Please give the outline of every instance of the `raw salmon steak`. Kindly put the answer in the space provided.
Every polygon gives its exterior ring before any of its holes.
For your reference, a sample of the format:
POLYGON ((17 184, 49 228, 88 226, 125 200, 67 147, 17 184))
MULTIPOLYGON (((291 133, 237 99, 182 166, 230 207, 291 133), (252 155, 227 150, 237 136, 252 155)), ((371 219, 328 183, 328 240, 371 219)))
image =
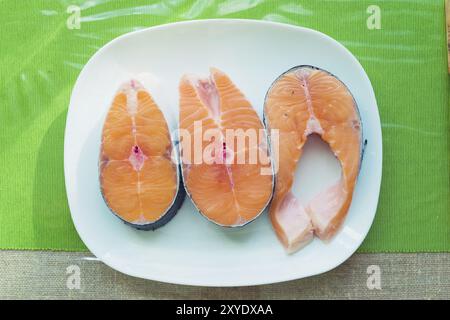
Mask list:
MULTIPOLYGON (((277 129, 279 137, 278 158, 275 193, 270 208, 270 218, 277 236, 289 252, 294 252, 312 240, 314 233, 323 240, 329 240, 343 223, 350 205, 360 166, 362 155, 362 126, 357 106, 351 93, 341 81, 326 71, 310 66, 299 66, 288 71, 275 80, 267 94, 264 109, 264 118, 269 130, 277 129), (327 143, 339 161, 342 169, 341 179, 334 185, 318 194, 309 204, 301 204, 291 191, 296 167, 302 153, 302 148, 310 134, 317 134, 327 143)), ((307 184, 302 187, 308 188, 307 184)))
POLYGON ((143 230, 155 229, 167 223, 176 213, 184 199, 184 191, 180 184, 180 175, 179 168, 173 159, 173 146, 167 123, 163 114, 147 91, 136 81, 132 80, 122 85, 115 96, 104 123, 102 134, 100 160, 99 166, 101 191, 105 201, 112 212, 126 223, 143 230))
POLYGON ((229 227, 242 226, 255 219, 267 206, 272 196, 274 179, 271 160, 268 154, 267 137, 262 122, 250 103, 225 73, 211 67, 210 77, 206 78, 185 75, 180 81, 180 129, 179 129, 183 179, 187 192, 200 213, 216 224, 229 227))

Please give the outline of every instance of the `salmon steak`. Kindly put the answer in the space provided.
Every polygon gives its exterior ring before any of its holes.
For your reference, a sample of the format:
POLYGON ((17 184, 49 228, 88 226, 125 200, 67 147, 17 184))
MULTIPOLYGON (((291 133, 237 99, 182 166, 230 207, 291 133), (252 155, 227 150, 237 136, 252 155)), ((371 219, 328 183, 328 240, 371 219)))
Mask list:
POLYGON ((179 167, 173 157, 174 149, 166 120, 151 96, 138 81, 131 80, 120 87, 107 114, 102 133, 99 166, 101 191, 106 204, 114 214, 126 223, 138 229, 147 230, 152 230, 166 224, 176 213, 184 200, 184 190, 181 185, 181 178, 179 167))
MULTIPOLYGON (((264 108, 264 117, 268 130, 278 129, 279 146, 275 190, 269 213, 273 229, 282 243, 289 253, 295 252, 310 242, 315 234, 322 240, 328 240, 333 237, 342 224, 350 207, 362 157, 362 125, 356 102, 347 87, 338 79, 328 72, 312 66, 300 66, 289 70, 276 79, 267 93, 264 108), (297 164, 302 154, 302 149, 310 134, 316 134, 327 143, 341 165, 342 173, 338 182, 314 197, 309 204, 303 204, 296 198, 291 190, 297 164)), ((309 188, 306 184, 302 188, 309 188)))
POLYGON ((179 87, 180 100, 179 131, 183 179, 186 190, 199 212, 209 220, 221 226, 232 227, 242 226, 252 221, 261 214, 271 200, 274 184, 272 164, 268 151, 267 136, 262 122, 250 103, 225 73, 214 68, 210 68, 210 77, 204 78, 188 75, 182 77, 179 87))

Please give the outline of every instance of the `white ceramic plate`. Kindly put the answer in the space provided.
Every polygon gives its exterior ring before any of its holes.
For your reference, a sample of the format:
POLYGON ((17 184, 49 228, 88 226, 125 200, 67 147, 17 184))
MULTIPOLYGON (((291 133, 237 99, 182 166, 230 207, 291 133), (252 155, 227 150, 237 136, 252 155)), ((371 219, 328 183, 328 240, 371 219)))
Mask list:
MULTIPOLYGON (((91 58, 80 74, 72 93, 66 125, 64 159, 67 195, 74 224, 81 238, 92 253, 112 268, 133 276, 172 283, 209 286, 235 286, 265 284, 311 276, 330 270, 345 261, 360 245, 371 226, 377 207, 382 171, 382 145, 380 121, 375 97, 370 81, 360 64, 350 52, 337 42, 324 34, 309 29, 268 22, 245 20, 203 20, 164 25, 126 34, 108 43, 91 58), (355 97, 362 117, 364 136, 368 141, 352 205, 343 227, 334 239, 326 244, 316 239, 304 249, 292 255, 287 255, 273 233, 266 213, 242 229, 227 229, 218 227, 199 215, 188 197, 174 219, 165 226, 153 232, 138 231, 124 224, 109 211, 102 198, 99 187, 97 162, 99 154, 101 130, 105 116, 115 93, 121 83, 133 77, 141 81, 150 91, 165 114, 172 129, 176 128, 178 108, 178 82, 183 72, 207 74, 209 66, 214 66, 224 70, 244 93, 261 116, 265 93, 274 79, 289 68, 301 64, 314 65, 329 71, 340 78, 349 88, 355 97)), ((312 139, 299 166, 294 192, 304 200, 339 176, 339 167, 329 151, 316 139, 312 139)))

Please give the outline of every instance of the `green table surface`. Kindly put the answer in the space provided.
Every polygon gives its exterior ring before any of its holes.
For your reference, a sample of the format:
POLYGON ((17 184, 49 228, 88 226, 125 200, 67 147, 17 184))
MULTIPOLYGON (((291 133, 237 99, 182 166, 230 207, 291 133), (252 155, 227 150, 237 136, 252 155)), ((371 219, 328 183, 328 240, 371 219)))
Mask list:
POLYGON ((377 1, 265 1, 261 0, 193 1, 176 0, 158 1, 110 1, 106 0, 76 1, 23 1, 3 0, 0 7, 0 149, 0 249, 19 249, 86 250, 72 224, 64 187, 63 160, 64 127, 71 90, 80 71, 91 56, 107 42, 124 33, 160 24, 192 19, 219 18, 241 18, 270 20, 312 28, 324 32, 342 43, 360 60, 373 84, 379 106, 383 133, 383 180, 377 214, 369 235, 359 250, 363 252, 427 252, 450 251, 449 172, 449 117, 447 61, 444 20, 444 0, 377 1))

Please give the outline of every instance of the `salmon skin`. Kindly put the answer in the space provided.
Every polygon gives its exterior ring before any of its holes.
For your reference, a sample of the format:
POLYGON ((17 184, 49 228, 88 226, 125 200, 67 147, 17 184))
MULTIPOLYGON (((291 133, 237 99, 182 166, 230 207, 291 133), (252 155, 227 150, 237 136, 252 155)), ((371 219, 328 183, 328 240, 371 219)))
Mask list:
POLYGON ((185 196, 185 192, 182 186, 180 169, 176 162, 176 151, 173 146, 171 136, 163 114, 150 95, 139 82, 132 80, 121 86, 115 96, 103 126, 99 164, 100 181, 101 191, 106 204, 113 213, 127 224, 141 230, 153 230, 162 226, 172 219, 180 207, 185 196))
POLYGON ((274 178, 272 164, 268 151, 267 136, 263 125, 256 112, 240 90, 233 83, 227 75, 218 69, 210 68, 210 77, 204 78, 188 75, 182 77, 179 88, 180 94, 180 150, 183 179, 187 193, 200 213, 213 223, 226 227, 236 227, 246 225, 261 214, 271 199, 274 186, 274 178), (255 140, 250 138, 242 143, 243 133, 255 134, 259 137, 255 140), (265 153, 268 159, 263 159, 265 153))
POLYGON ((326 71, 315 67, 303 65, 292 68, 284 73, 274 81, 266 95, 264 109, 264 119, 268 130, 277 129, 279 136, 278 171, 276 175, 276 187, 269 213, 272 225, 279 239, 289 253, 295 252, 310 242, 315 234, 322 240, 328 240, 332 238, 343 223, 349 209, 362 158, 363 150, 362 125, 357 105, 350 91, 338 78, 326 71), (339 161, 342 169, 341 179, 336 184, 316 195, 310 203, 304 206, 291 192, 296 166, 302 154, 302 148, 310 134, 317 134, 327 143, 339 161))

